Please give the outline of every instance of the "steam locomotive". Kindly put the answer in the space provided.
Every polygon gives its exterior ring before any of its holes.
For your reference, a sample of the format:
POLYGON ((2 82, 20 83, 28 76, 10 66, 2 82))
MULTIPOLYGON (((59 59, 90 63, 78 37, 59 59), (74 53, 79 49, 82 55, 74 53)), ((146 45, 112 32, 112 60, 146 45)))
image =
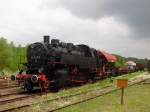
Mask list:
POLYGON ((57 91, 61 88, 66 87, 64 86, 79 84, 83 84, 90 81, 90 82, 94 82, 98 79, 102 79, 109 76, 119 75, 127 73, 134 72, 140 70, 144 70, 144 66, 137 64, 136 69, 132 70, 127 67, 122 67, 118 68, 114 67, 114 65, 117 60, 118 59, 114 56, 105 52, 99 51, 86 45, 82 44, 78 45, 74 45, 73 43, 67 43, 61 42, 57 39, 52 39, 50 43, 50 37, 48 36, 44 36, 44 42, 37 42, 29 45, 27 49, 27 63, 23 63, 26 67, 26 72, 24 75, 22 68, 19 73, 16 77, 18 80, 19 84, 22 84, 26 90, 30 92, 31 91, 36 87, 40 87, 41 91, 45 91, 51 89, 49 90, 57 91))
POLYGON ((22 69, 18 75, 17 74, 18 79, 22 79, 23 81, 24 88, 28 91, 32 91, 34 87, 41 87, 42 90, 51 89, 57 91, 61 88, 67 85, 78 84, 80 84, 85 83, 89 81, 93 81, 97 78, 101 78, 100 69, 101 67, 102 69, 102 60, 98 55, 98 51, 95 49, 89 47, 89 46, 81 44, 79 45, 73 45, 73 43, 67 43, 61 42, 57 39, 52 39, 50 44, 49 40, 50 40, 49 36, 44 36, 44 43, 40 42, 37 42, 29 45, 27 49, 27 62, 26 66, 27 66, 26 74, 22 74, 22 69))

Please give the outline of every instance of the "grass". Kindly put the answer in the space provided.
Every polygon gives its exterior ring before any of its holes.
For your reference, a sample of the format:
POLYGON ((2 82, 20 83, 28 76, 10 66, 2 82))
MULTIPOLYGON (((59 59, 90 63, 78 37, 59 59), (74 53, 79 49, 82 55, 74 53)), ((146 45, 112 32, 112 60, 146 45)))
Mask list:
POLYGON ((150 85, 136 85, 131 87, 130 87, 125 90, 125 103, 124 105, 120 105, 120 91, 115 92, 104 96, 102 96, 96 99, 80 104, 67 108, 66 108, 62 110, 57 112, 150 112, 150 94, 150 85))
POLYGON ((138 72, 126 74, 122 76, 117 77, 117 79, 120 78, 129 79, 139 75, 139 74, 146 73, 142 71, 140 71, 138 72))

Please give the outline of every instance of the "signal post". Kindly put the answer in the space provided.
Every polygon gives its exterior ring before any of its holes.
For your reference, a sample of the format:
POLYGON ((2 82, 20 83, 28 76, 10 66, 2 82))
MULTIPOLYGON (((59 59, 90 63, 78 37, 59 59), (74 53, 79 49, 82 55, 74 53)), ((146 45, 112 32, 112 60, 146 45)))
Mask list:
POLYGON ((128 84, 128 79, 118 79, 117 82, 117 87, 121 89, 121 105, 125 104, 124 103, 124 88, 127 88, 128 84))

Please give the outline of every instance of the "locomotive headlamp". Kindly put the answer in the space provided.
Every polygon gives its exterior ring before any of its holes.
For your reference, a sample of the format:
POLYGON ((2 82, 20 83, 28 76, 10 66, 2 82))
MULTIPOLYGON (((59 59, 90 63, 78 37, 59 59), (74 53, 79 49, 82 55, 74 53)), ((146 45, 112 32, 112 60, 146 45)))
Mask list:
POLYGON ((36 75, 32 75, 31 80, 33 83, 39 82, 38 81, 38 76, 36 75))

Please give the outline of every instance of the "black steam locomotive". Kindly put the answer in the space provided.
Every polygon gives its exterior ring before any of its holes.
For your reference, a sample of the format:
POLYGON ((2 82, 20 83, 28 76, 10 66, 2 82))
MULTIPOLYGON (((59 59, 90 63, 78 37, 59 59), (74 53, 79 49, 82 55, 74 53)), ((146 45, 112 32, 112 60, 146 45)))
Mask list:
POLYGON ((21 77, 24 81, 24 87, 29 91, 31 91, 34 87, 38 86, 42 88, 41 89, 45 90, 47 88, 58 90, 62 87, 68 85, 85 83, 89 81, 89 80, 94 81, 99 71, 98 68, 101 68, 102 64, 102 60, 98 57, 97 52, 96 50, 86 45, 74 45, 71 43, 67 43, 61 42, 57 39, 52 39, 50 44, 49 40, 49 36, 44 36, 44 42, 42 43, 39 42, 35 43, 29 45, 27 49, 27 67, 26 74, 24 75, 23 76, 21 71, 18 75, 18 77, 21 76, 21 77))
POLYGON ((105 52, 99 51, 95 49, 89 47, 89 46, 81 44, 82 45, 75 45, 72 43, 67 43, 61 42, 57 39, 52 39, 50 43, 49 40, 50 40, 49 36, 44 36, 44 42, 40 42, 34 43, 29 45, 27 49, 27 63, 24 63, 26 69, 26 73, 24 75, 22 68, 16 78, 18 79, 18 83, 24 86, 24 87, 27 91, 31 91, 36 87, 40 87, 41 91, 45 91, 50 89, 56 91, 65 86, 77 84, 83 84, 90 81, 94 82, 96 80, 105 78, 109 76, 114 76, 123 74, 133 72, 140 70, 144 70, 144 66, 140 64, 137 63, 136 67, 134 71, 129 69, 128 68, 127 66, 123 67, 116 68, 114 65, 117 60, 115 56, 105 52))

